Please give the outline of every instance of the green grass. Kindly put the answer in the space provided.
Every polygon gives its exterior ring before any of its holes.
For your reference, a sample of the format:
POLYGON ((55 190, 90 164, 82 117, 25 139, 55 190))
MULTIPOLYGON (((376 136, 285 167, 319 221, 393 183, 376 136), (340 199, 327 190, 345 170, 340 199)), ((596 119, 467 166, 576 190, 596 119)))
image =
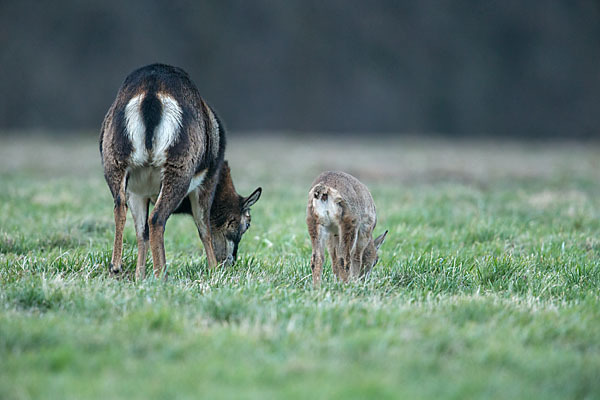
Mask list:
POLYGON ((0 399, 168 398, 579 398, 600 398, 600 207, 600 147, 570 144, 464 143, 409 139, 381 142, 347 141, 341 151, 332 140, 270 137, 230 137, 228 153, 237 189, 245 195, 261 184, 264 197, 252 208, 253 224, 241 243, 239 263, 228 269, 209 270, 192 220, 178 215, 168 221, 165 238, 170 281, 134 283, 135 236, 129 215, 125 237, 125 278, 117 280, 108 274, 113 234, 112 203, 100 169, 97 147, 92 139, 1 138, 0 143, 0 399), (380 221, 375 233, 390 229, 378 263, 368 281, 344 285, 335 280, 327 263, 322 288, 312 289, 309 262, 311 248, 304 221, 307 190, 316 173, 333 167, 358 175, 372 190, 380 221))

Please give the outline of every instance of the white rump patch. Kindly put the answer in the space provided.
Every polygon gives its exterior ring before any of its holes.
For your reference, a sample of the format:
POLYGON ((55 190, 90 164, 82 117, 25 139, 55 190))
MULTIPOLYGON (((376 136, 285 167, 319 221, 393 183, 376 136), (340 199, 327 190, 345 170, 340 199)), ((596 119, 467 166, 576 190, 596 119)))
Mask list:
POLYGON ((166 160, 168 148, 174 143, 181 128, 182 124, 182 110, 177 101, 172 97, 163 93, 156 93, 162 104, 162 113, 160 122, 156 128, 154 134, 154 138, 152 150, 153 154, 153 164, 159 166, 163 165, 166 160))
POLYGON ((339 197, 338 192, 332 188, 327 189, 328 194, 326 202, 318 198, 312 198, 312 205, 318 221, 323 226, 332 228, 337 227, 342 210, 336 201, 339 197))
POLYGON ((134 165, 142 165, 148 161, 148 155, 145 146, 145 128, 140 109, 141 103, 143 101, 145 94, 143 93, 132 98, 127 104, 125 108, 125 121, 127 134, 132 144, 133 149, 131 157, 131 163, 134 165))
POLYGON ((141 166, 146 165, 150 162, 155 166, 160 167, 165 163, 168 149, 175 141, 181 128, 182 120, 182 109, 174 98, 163 93, 156 94, 162 104, 162 108, 160 121, 155 129, 153 137, 152 153, 150 156, 145 146, 146 130, 141 111, 141 105, 146 94, 142 93, 131 98, 125 108, 125 119, 127 134, 132 144, 133 149, 131 157, 131 164, 134 166, 141 166))

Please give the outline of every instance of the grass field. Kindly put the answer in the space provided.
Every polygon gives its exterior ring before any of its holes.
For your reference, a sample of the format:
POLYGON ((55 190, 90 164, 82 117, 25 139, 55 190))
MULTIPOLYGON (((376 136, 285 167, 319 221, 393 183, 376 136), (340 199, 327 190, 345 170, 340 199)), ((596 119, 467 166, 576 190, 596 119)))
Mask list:
POLYGON ((330 138, 282 136, 230 137, 227 153, 238 191, 247 195, 260 184, 264 195, 252 210, 253 224, 241 243, 239 263, 228 269, 208 270, 192 219, 176 215, 169 220, 165 234, 169 277, 167 284, 150 279, 138 284, 132 280, 136 257, 133 225, 129 214, 125 239, 125 278, 117 281, 108 274, 113 234, 112 201, 102 176, 95 134, 80 138, 4 137, 0 144, 0 399, 237 398, 493 398, 600 399, 600 147, 595 145, 501 142, 447 142, 437 139, 349 140, 338 148, 330 138), (367 282, 343 285, 335 281, 327 262, 321 289, 312 290, 309 264, 310 244, 304 221, 307 191, 313 178, 324 169, 342 169, 357 176, 370 187, 380 216, 376 234, 389 230, 378 264, 367 282))

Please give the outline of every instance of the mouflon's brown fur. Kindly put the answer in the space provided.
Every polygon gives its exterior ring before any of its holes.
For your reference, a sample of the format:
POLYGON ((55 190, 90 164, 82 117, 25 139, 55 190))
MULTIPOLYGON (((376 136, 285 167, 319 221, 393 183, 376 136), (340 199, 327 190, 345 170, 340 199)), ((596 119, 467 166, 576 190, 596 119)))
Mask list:
POLYGON ((249 197, 238 196, 231 179, 229 167, 224 159, 225 145, 225 132, 216 114, 200 96, 196 87, 186 72, 179 68, 160 64, 153 64, 134 71, 125 80, 103 121, 100 138, 100 149, 105 178, 114 199, 115 237, 110 272, 119 273, 122 267, 123 232, 127 210, 131 210, 135 224, 138 247, 136 278, 143 279, 148 248, 150 246, 156 278, 161 276, 166 263, 164 247, 164 230, 167 219, 174 211, 192 214, 205 250, 209 266, 232 262, 235 258, 239 242, 250 222, 250 206, 260 198, 261 188, 256 189, 249 197), (149 213, 150 202, 155 204, 153 210, 149 213))
POLYGON ((376 251, 384 241, 387 231, 375 239, 371 238, 377 221, 375 206, 371 195, 367 187, 354 177, 346 173, 327 171, 319 175, 312 184, 309 192, 306 219, 312 246, 311 266, 314 286, 318 286, 321 280, 324 257, 324 250, 326 246, 330 257, 334 274, 345 283, 350 279, 356 279, 368 275, 378 259, 376 251))

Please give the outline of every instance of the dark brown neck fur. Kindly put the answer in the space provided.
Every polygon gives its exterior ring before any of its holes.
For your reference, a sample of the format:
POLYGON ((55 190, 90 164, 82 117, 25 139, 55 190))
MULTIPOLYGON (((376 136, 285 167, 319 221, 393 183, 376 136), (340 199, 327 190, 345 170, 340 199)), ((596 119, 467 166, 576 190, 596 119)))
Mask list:
POLYGON ((214 197, 211 208, 211 227, 219 227, 226 223, 230 215, 240 214, 242 198, 236 191, 230 174, 230 170, 227 162, 224 161, 221 168, 219 179, 215 191, 214 197))
MULTIPOLYGON (((211 227, 218 227, 226 223, 229 215, 240 212, 242 197, 237 194, 231 176, 230 169, 226 160, 222 164, 218 182, 216 187, 211 209, 211 227)), ((186 196, 174 213, 179 213, 192 214, 190 199, 186 196)))

